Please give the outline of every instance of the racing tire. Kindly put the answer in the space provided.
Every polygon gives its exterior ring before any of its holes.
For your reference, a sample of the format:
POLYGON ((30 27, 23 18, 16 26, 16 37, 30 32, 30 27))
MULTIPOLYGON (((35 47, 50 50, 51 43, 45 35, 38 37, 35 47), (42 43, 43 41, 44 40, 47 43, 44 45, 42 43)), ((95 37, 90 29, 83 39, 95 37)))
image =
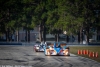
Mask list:
POLYGON ((35 50, 35 52, 38 52, 38 50, 35 50))
POLYGON ((49 56, 45 53, 44 52, 45 56, 49 56))
POLYGON ((70 56, 70 54, 69 54, 65 56, 70 56))
POLYGON ((45 56, 49 56, 47 55, 45 54, 45 56))
POLYGON ((70 56, 70 54, 69 54, 65 56, 70 56))
MULTIPOLYGON (((50 55, 47 55, 45 52, 45 56, 48 56, 50 55)), ((47 47, 46 49, 48 49, 47 47)))

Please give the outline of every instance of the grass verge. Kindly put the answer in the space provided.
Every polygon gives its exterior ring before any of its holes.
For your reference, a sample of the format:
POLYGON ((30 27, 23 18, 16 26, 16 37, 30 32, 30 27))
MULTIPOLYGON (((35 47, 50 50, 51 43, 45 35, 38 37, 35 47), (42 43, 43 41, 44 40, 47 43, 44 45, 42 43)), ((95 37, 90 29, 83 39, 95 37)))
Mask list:
POLYGON ((71 53, 81 56, 92 59, 98 62, 100 62, 100 46, 70 46, 70 53, 71 53), (85 50, 89 50, 89 52, 95 52, 93 53, 98 52, 98 57, 89 57, 89 55, 87 55, 81 54, 83 55, 79 54, 78 55, 78 50, 83 50, 81 51, 85 50))

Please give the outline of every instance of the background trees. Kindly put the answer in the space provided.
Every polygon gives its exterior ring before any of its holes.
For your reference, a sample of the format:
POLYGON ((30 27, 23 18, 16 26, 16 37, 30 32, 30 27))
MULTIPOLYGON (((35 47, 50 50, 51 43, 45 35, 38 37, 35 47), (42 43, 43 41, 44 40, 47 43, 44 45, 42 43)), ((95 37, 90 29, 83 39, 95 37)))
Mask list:
POLYGON ((63 31, 67 31, 67 35, 74 35, 78 34, 78 42, 82 42, 84 38, 83 37, 83 33, 87 35, 87 43, 89 42, 89 38, 91 33, 90 30, 93 29, 97 30, 97 32, 98 32, 100 24, 99 22, 100 15, 99 10, 100 12, 100 4, 99 6, 100 1, 98 0, 81 0, 83 1, 77 0, 45 0, 20 0, 9 0, 5 1, 1 0, 0 3, 0 35, 6 34, 6 35, 8 41, 10 40, 9 36, 15 31, 17 31, 22 28, 26 29, 26 40, 29 41, 29 35, 27 35, 31 32, 29 30, 34 28, 35 26, 39 26, 40 32, 40 40, 45 42, 46 40, 46 33, 48 30, 50 34, 51 33, 55 35, 56 39, 57 42, 58 40, 60 32, 61 34, 63 31), (43 33, 43 37, 42 35, 43 33))

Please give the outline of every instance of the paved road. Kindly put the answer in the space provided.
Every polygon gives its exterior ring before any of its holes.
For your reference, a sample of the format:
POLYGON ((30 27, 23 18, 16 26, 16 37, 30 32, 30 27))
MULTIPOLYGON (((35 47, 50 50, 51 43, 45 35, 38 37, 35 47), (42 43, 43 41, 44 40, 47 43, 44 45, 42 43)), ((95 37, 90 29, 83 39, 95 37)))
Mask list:
POLYGON ((100 67, 100 63, 97 62, 83 57, 78 56, 71 54, 71 56, 43 56, 45 55, 41 52, 35 53, 37 52, 33 51, 33 46, 0 46, 0 65, 20 65, 34 67, 100 67))

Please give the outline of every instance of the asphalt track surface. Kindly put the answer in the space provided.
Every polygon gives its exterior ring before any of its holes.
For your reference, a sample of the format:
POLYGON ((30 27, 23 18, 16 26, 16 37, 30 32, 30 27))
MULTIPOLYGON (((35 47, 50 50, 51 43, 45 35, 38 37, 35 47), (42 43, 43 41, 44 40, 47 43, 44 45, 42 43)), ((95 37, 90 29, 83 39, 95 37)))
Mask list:
POLYGON ((29 67, 27 66, 32 67, 100 67, 100 63, 97 62, 93 60, 86 58, 82 57, 72 54, 69 56, 45 56, 43 52, 36 52, 33 50, 33 46, 0 46, 0 65, 13 65, 11 66, 17 65, 24 66, 29 67))

